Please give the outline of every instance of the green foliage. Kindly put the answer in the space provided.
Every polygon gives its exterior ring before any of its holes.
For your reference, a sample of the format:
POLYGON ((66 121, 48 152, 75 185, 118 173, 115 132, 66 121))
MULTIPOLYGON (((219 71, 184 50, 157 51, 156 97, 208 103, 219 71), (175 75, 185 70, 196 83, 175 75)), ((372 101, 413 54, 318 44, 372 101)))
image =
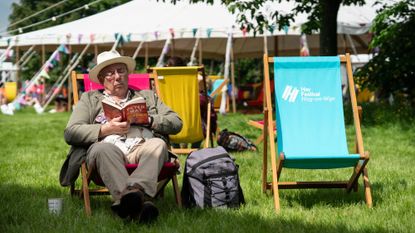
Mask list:
POLYGON ((415 2, 411 0, 403 0, 389 7, 385 7, 375 19, 372 28, 374 36, 370 46, 378 52, 370 62, 357 72, 358 83, 372 90, 376 90, 379 98, 383 99, 388 98, 391 94, 398 98, 409 99, 415 106, 415 43, 414 39, 415 17, 415 2))
MULTIPOLYGON (((396 102, 393 106, 388 103, 381 102, 379 103, 358 103, 362 108, 362 116, 361 123, 366 126, 370 126, 383 125, 390 124, 391 122, 395 123, 399 123, 406 124, 411 122, 415 122, 415 109, 407 102, 396 102)), ((349 111, 345 111, 345 122, 348 124, 353 124, 353 112, 352 114, 350 103, 347 103, 344 108, 346 110, 351 110, 349 111)))
MULTIPOLYGON (((84 9, 72 13, 63 17, 56 18, 56 21, 51 20, 47 22, 31 27, 23 31, 24 32, 32 31, 68 22, 97 13, 129 1, 130 0, 104 0, 92 5, 88 9, 84 9)), ((16 22, 34 14, 58 2, 55 0, 20 0, 20 3, 12 3, 12 11, 9 17, 10 24, 16 22)), ((88 0, 67 0, 66 2, 55 7, 9 28, 9 31, 39 22, 70 11, 74 9, 85 5, 93 1, 88 0)), ((20 34, 19 31, 15 31, 11 34, 20 34)))
MULTIPOLYGON (((295 2, 294 7, 290 12, 284 12, 267 10, 265 6, 270 2, 283 2, 280 0, 261 0, 243 1, 221 0, 222 3, 228 6, 229 11, 237 14, 238 21, 241 29, 244 28, 255 33, 263 33, 268 31, 272 32, 277 28, 281 30, 293 23, 296 15, 304 13, 308 14, 308 21, 302 27, 302 31, 307 34, 310 34, 314 31, 320 31, 320 43, 320 55, 337 55, 337 13, 340 5, 363 5, 366 0, 287 0, 287 2, 295 2)), ((212 0, 188 0, 191 2, 203 2, 212 3, 212 0)), ((170 0, 174 3, 178 0, 170 0)))
POLYGON ((238 81, 238 85, 249 83, 259 83, 263 81, 263 69, 262 60, 260 59, 238 59, 235 64, 235 76, 238 81))

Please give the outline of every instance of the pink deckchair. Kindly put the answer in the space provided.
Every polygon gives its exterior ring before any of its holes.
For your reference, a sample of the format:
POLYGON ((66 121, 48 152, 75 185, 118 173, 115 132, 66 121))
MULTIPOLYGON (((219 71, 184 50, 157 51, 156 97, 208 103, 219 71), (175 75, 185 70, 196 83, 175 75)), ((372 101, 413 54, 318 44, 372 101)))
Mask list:
MULTIPOLYGON (((181 206, 181 200, 176 173, 179 168, 179 162, 177 159, 173 162, 165 162, 158 178, 159 182, 156 197, 162 194, 164 188, 171 179, 173 183, 173 189, 175 196, 176 202, 180 208, 181 206)), ((109 194, 107 188, 91 189, 88 187, 91 180, 90 175, 85 162, 83 162, 81 168, 82 184, 80 189, 75 189, 75 185, 71 185, 71 196, 76 194, 84 198, 85 211, 87 215, 91 215, 91 211, 89 195, 109 194)), ((77 74, 76 72, 72 72, 73 96, 74 104, 77 104, 79 99, 78 92, 78 84, 77 80, 83 79, 85 91, 97 90, 98 89, 103 89, 102 85, 90 81, 88 74, 77 74)), ((150 78, 149 74, 129 74, 129 88, 136 90, 146 90, 150 89, 150 78)), ((126 164, 126 169, 130 175, 135 169, 139 168, 139 164, 126 164)), ((94 183, 101 186, 105 186, 100 179, 93 179, 94 183)))

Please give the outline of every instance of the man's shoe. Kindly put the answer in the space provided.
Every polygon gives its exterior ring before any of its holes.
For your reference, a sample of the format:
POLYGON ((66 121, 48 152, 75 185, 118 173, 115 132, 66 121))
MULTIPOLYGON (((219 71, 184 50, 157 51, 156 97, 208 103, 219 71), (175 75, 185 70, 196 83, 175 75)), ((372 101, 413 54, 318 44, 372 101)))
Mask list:
POLYGON ((139 220, 140 223, 149 224, 155 221, 157 218, 159 214, 159 212, 156 206, 150 201, 146 201, 143 205, 142 211, 140 215, 139 220))
POLYGON ((128 215, 132 218, 137 218, 142 211, 143 207, 144 199, 144 194, 142 190, 143 190, 140 186, 136 185, 137 186, 128 186, 126 190, 123 191, 119 207, 117 213, 121 218, 126 218, 128 215))

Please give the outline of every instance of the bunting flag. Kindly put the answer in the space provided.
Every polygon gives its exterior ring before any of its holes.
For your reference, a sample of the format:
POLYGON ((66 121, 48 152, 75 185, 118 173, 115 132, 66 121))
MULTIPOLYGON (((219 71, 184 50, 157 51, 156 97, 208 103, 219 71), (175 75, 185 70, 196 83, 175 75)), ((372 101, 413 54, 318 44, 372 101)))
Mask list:
POLYGON ((12 57, 14 53, 14 50, 12 49, 7 49, 5 53, 6 53, 6 59, 8 59, 12 57))
POLYGON ((46 66, 50 69, 54 67, 54 64, 51 62, 47 62, 46 66))
POLYGON ((300 56, 310 56, 310 54, 306 38, 306 35, 304 34, 302 34, 300 38, 300 46, 301 44, 300 56))
POLYGON ((61 59, 59 51, 58 54, 57 52, 54 58, 53 57, 54 60, 52 61, 57 61, 58 63, 61 59))
POLYGON ((90 34, 90 42, 93 43, 95 39, 95 34, 90 34))
POLYGON ((212 29, 213 28, 208 28, 207 31, 207 37, 210 38, 211 37, 212 29))
POLYGON ((192 30, 193 36, 194 38, 196 34, 198 29, 196 28, 193 28, 192 30))
POLYGON ((83 36, 83 34, 78 34, 78 44, 80 44, 83 36))
POLYGON ((8 38, 7 41, 7 46, 9 46, 11 41, 11 38, 8 38))
POLYGON ((246 27, 243 27, 242 30, 243 37, 246 37, 247 29, 246 27))
POLYGON ((130 32, 128 35, 127 33, 126 40, 128 42, 132 41, 131 40, 131 35, 132 35, 130 32))
POLYGON ((272 35, 275 29, 275 25, 270 25, 268 28, 269 31, 272 35))
POLYGON ((42 69, 40 73, 39 74, 40 77, 44 77, 45 78, 50 79, 50 77, 47 71, 45 70, 47 69, 42 69))
POLYGON ((156 31, 155 30, 154 35, 156 39, 157 40, 158 40, 159 34, 159 33, 160 32, 156 31))
POLYGON ((175 36, 175 33, 173 28, 169 28, 169 31, 172 38, 176 37, 175 36))
POLYGON ((283 27, 283 29, 286 35, 288 34, 289 27, 286 25, 283 27))
POLYGON ((66 33, 66 37, 68 41, 70 40, 72 35, 70 34, 72 33, 68 33, 67 35, 66 33))
POLYGON ((68 54, 70 53, 69 50, 65 45, 61 44, 58 48, 58 51, 63 53, 68 54))

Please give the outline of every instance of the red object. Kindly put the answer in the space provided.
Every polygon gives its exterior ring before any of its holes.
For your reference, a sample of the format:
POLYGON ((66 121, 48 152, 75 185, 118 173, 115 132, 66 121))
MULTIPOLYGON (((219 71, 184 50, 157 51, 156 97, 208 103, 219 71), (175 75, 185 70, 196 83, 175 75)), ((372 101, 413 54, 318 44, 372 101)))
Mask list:
MULTIPOLYGON (((170 177, 177 171, 177 167, 175 163, 171 162, 165 162, 159 174, 158 179, 159 181, 170 177)), ((128 173, 130 174, 140 165, 138 164, 126 164, 125 166, 126 168, 128 173)))
MULTIPOLYGON (((260 91, 257 97, 258 98, 254 100, 250 100, 246 101, 247 105, 247 106, 252 107, 261 107, 263 106, 264 92, 263 83, 260 88, 260 91)), ((271 91, 271 95, 273 94, 274 88, 274 81, 272 80, 270 80, 271 91)))

